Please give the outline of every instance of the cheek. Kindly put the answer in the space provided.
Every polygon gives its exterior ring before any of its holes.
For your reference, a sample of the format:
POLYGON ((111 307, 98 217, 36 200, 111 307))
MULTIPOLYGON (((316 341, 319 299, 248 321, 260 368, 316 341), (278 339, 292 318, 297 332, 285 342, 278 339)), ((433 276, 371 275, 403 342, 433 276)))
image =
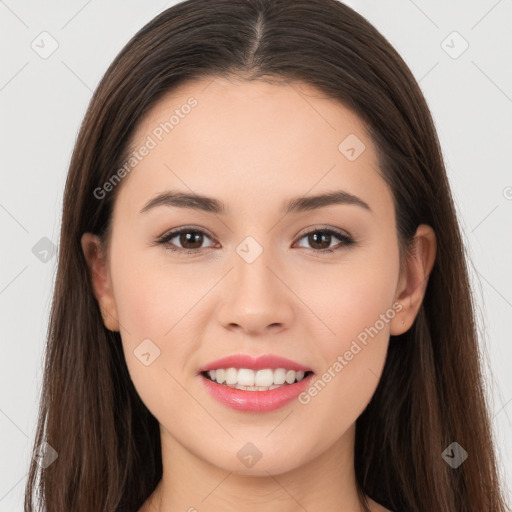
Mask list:
POLYGON ((303 287, 299 294, 308 298, 308 304, 318 317, 329 329, 325 337, 326 341, 332 339, 331 347, 341 348, 359 335, 363 331, 378 322, 377 327, 386 333, 389 331, 389 322, 382 326, 381 315, 389 316, 395 312, 391 308, 395 294, 398 275, 398 248, 390 244, 375 244, 370 248, 359 249, 351 253, 339 264, 329 265, 313 270, 314 278, 309 280, 308 285, 303 287))
POLYGON ((316 291, 312 294, 317 300, 312 308, 321 313, 322 318, 334 333, 329 332, 318 340, 318 349, 322 354, 323 367, 318 375, 322 398, 317 401, 320 408, 324 404, 334 404, 338 410, 362 412, 372 395, 378 383, 385 361, 389 339, 390 322, 397 312, 392 308, 398 274, 398 248, 390 244, 382 244, 344 261, 334 273, 331 266, 330 276, 316 281, 316 291), (321 294, 321 285, 325 293, 321 294))
POLYGON ((113 278, 115 285, 115 296, 117 311, 121 322, 128 332, 136 336, 152 337, 162 340, 169 338, 186 316, 194 307, 211 284, 207 275, 202 278, 200 273, 191 274, 184 266, 177 264, 172 265, 158 252, 165 250, 158 248, 147 248, 138 252, 133 251, 129 257, 120 257, 113 267, 113 278))
POLYGON ((178 383, 182 381, 179 369, 180 363, 188 359, 187 354, 191 349, 191 344, 186 342, 186 337, 181 329, 186 325, 186 313, 192 308, 189 304, 192 294, 197 301, 198 293, 194 294, 188 289, 186 294, 176 292, 179 277, 162 274, 161 270, 154 266, 145 266, 143 272, 136 272, 139 262, 126 260, 118 267, 116 297, 116 303, 121 327, 122 346, 129 374, 137 393, 150 412, 161 421, 161 414, 166 409, 171 416, 177 411, 186 408, 186 397, 178 383), (178 337, 182 342, 172 343, 178 337))
MULTIPOLYGON (((197 304, 211 285, 211 275, 202 276, 184 271, 184 266, 167 264, 164 258, 150 258, 158 249, 123 251, 119 246, 117 254, 122 256, 112 259, 112 278, 114 286, 117 312, 121 327, 123 349, 129 373, 139 395, 154 415, 163 402, 167 404, 171 391, 175 397, 182 397, 181 389, 172 376, 181 381, 180 373, 184 361, 190 360, 190 353, 197 349, 197 339, 190 334, 190 321, 198 312, 197 304)), ((184 407, 185 403, 179 404, 176 399, 172 404, 175 408, 184 407)))

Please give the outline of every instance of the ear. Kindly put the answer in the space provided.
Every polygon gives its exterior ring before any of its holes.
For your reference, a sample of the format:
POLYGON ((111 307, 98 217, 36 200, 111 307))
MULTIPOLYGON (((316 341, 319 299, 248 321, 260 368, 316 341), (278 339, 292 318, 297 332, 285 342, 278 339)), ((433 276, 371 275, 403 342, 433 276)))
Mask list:
POLYGON ((435 232, 429 225, 423 224, 417 228, 411 253, 407 257, 406 270, 401 274, 397 288, 396 299, 402 306, 402 310, 390 321, 390 334, 395 335, 399 335, 407 331, 412 325, 421 306, 427 286, 429 276, 435 261, 437 246, 435 232))
POLYGON ((104 324, 106 328, 112 331, 119 331, 119 324, 117 310, 111 284, 110 276, 106 262, 106 256, 98 236, 91 233, 84 233, 81 238, 81 245, 89 270, 94 293, 99 305, 102 315, 104 324))

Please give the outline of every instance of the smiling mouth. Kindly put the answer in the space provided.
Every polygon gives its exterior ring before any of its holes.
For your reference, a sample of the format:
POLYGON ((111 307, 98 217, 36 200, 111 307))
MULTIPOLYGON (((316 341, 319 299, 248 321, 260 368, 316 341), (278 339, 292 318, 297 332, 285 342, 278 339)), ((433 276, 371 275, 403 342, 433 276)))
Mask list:
POLYGON ((268 369, 254 371, 249 369, 225 368, 200 372, 203 377, 219 385, 235 389, 247 391, 268 391, 296 384, 314 373, 313 371, 303 371, 285 370, 284 368, 268 369))

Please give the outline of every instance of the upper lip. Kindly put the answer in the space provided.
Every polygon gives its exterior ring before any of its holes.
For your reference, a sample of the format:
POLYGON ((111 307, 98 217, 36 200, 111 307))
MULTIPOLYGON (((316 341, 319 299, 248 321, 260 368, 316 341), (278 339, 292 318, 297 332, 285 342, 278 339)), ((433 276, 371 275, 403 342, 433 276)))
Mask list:
POLYGON ((272 354, 266 354, 255 357, 247 354, 234 354, 229 356, 213 361, 203 366, 199 369, 199 373, 210 370, 225 368, 244 368, 256 370, 265 369, 283 368, 288 370, 305 371, 312 371, 311 369, 301 364, 286 358, 272 354))

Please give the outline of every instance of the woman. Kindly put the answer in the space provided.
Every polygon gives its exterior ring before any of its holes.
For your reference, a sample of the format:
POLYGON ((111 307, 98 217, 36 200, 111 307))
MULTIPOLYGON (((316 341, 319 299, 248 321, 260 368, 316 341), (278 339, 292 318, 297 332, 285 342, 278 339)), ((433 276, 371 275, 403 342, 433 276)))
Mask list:
POLYGON ((86 511, 243 510, 430 511, 504 511, 484 392, 465 255, 437 136, 426 101, 407 66, 381 34, 352 9, 334 0, 189 0, 166 10, 140 30, 115 59, 96 90, 77 139, 66 184, 57 280, 51 316, 38 436, 34 445, 48 464, 31 464, 25 507, 32 511, 37 489, 47 510, 86 511))

